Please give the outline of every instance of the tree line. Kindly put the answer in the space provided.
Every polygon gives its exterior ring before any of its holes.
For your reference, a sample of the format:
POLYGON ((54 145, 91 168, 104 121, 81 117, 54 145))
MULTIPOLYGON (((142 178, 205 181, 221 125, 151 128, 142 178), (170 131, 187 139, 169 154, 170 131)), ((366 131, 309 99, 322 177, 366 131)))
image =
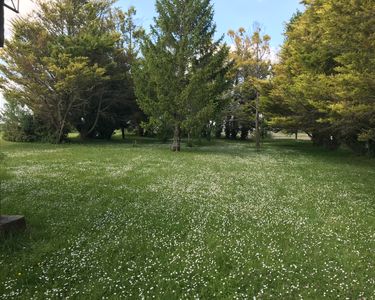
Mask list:
POLYGON ((274 66, 274 74, 267 87, 267 96, 264 102, 264 109, 270 113, 269 125, 274 128, 282 128, 291 132, 302 130, 308 133, 314 143, 334 150, 341 144, 345 144, 357 152, 375 155, 375 6, 372 0, 351 1, 337 0, 304 0, 305 11, 296 13, 286 27, 285 34, 285 41, 280 54, 280 62, 274 66))
POLYGON ((4 138, 10 140, 46 140, 58 143, 65 141, 69 132, 77 131, 82 138, 110 138, 116 129, 132 128, 140 134, 158 136, 163 139, 173 138, 171 150, 180 151, 182 136, 191 144, 193 138, 215 136, 219 137, 248 139, 251 134, 259 148, 261 137, 268 131, 306 132, 315 144, 334 149, 343 143, 360 153, 374 153, 375 143, 374 7, 371 0, 357 1, 331 0, 304 0, 305 10, 295 14, 285 28, 285 39, 277 63, 270 62, 270 36, 263 33, 258 24, 249 32, 243 28, 229 31, 230 47, 224 41, 224 35, 215 41, 214 9, 210 0, 156 0, 157 15, 149 31, 136 25, 134 8, 124 11, 116 7, 113 0, 59 0, 49 1, 39 0, 35 11, 28 16, 19 18, 12 22, 12 37, 1 52, 1 88, 8 103, 2 113, 4 138))

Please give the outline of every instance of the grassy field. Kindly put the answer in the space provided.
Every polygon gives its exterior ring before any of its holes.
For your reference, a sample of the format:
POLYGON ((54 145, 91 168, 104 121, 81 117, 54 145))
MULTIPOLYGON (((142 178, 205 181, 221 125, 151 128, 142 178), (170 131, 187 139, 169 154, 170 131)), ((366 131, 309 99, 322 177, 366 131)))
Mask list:
POLYGON ((11 177, 1 180, 2 214, 25 214, 29 228, 24 234, 0 239, 0 299, 96 299, 100 298, 157 299, 375 299, 375 161, 345 152, 328 152, 312 147, 308 142, 282 141, 267 142, 260 153, 255 152, 253 144, 247 143, 218 141, 195 148, 184 148, 182 153, 171 153, 166 145, 144 140, 135 145, 131 142, 94 143, 86 144, 73 143, 64 145, 1 143, 1 151, 6 154, 6 168, 11 177))

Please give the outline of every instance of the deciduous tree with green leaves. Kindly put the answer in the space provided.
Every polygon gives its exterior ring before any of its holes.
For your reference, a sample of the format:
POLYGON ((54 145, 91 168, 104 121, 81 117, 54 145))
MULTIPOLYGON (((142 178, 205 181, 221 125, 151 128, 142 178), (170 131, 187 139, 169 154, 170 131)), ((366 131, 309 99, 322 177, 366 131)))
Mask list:
MULTIPOLYGON (((75 127, 83 138, 102 134, 111 136, 121 116, 117 112, 131 109, 135 103, 134 91, 130 71, 132 60, 121 41, 125 40, 117 29, 120 20, 112 6, 115 1, 109 0, 90 1, 86 0, 60 0, 48 1, 40 0, 35 11, 28 16, 16 19, 12 25, 13 36, 6 44, 1 56, 2 60, 0 70, 3 76, 1 86, 7 99, 15 99, 19 104, 27 106, 48 128, 52 139, 58 143, 63 140, 70 127, 75 127)), ((126 18, 132 18, 130 13, 126 18)))
POLYGON ((256 148, 260 149, 260 95, 262 83, 266 80, 268 80, 271 73, 270 49, 269 42, 271 38, 268 34, 262 35, 260 26, 254 23, 254 31, 251 35, 247 33, 245 29, 241 27, 236 33, 231 29, 228 33, 233 42, 233 49, 230 54, 235 63, 234 70, 234 91, 233 89, 234 101, 231 106, 237 108, 233 113, 233 117, 246 128, 251 127, 250 123, 255 123, 256 148), (252 118, 251 112, 256 116, 252 118))
POLYGON ((216 27, 213 21, 213 7, 210 0, 156 0, 157 17, 149 35, 144 38, 141 48, 143 58, 139 64, 135 76, 136 92, 140 106, 149 117, 149 124, 160 127, 168 125, 174 128, 172 151, 180 151, 180 145, 182 130, 189 134, 199 130, 213 118, 216 112, 220 111, 225 106, 225 100, 222 93, 228 88, 229 82, 227 75, 230 65, 228 59, 228 48, 222 44, 222 39, 213 42, 216 27))

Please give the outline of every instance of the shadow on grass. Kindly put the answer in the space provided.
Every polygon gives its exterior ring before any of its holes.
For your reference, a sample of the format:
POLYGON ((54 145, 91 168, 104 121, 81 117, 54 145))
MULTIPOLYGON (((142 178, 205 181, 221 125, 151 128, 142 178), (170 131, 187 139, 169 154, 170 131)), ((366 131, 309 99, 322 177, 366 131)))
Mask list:
POLYGON ((142 145, 163 145, 163 144, 167 145, 169 143, 165 143, 155 138, 135 136, 133 135, 126 136, 125 140, 116 135, 109 140, 107 139, 89 139, 83 140, 78 137, 72 137, 65 143, 68 144, 91 145, 131 145, 135 146, 139 144, 142 145))
POLYGON ((244 158, 254 158, 258 155, 271 155, 278 156, 283 155, 291 158, 299 156, 303 156, 321 163, 334 164, 345 164, 359 166, 375 166, 375 159, 353 153, 350 149, 343 147, 337 150, 328 150, 322 147, 313 145, 311 141, 290 139, 268 139, 263 141, 259 152, 255 147, 255 143, 252 141, 233 141, 221 139, 219 140, 214 140, 210 143, 206 143, 202 145, 195 146, 191 148, 183 148, 183 151, 196 154, 209 154, 234 156, 244 158))
MULTIPOLYGON (((181 144, 182 148, 182 153, 206 155, 214 154, 234 157, 249 158, 258 155, 284 155, 292 157, 298 155, 302 155, 319 160, 320 162, 357 164, 366 164, 375 165, 375 160, 365 156, 359 156, 348 149, 342 148, 334 151, 315 146, 310 141, 289 139, 266 139, 262 141, 262 145, 259 151, 256 150, 254 141, 250 140, 237 140, 213 139, 210 141, 204 139, 200 140, 195 140, 192 147, 187 147, 187 140, 183 139, 181 144)), ((163 142, 156 138, 144 137, 129 135, 123 140, 120 135, 114 135, 111 140, 90 139, 86 140, 82 140, 77 136, 70 137, 67 142, 59 145, 46 143, 15 143, 0 141, 0 146, 8 151, 13 149, 29 151, 27 150, 66 149, 74 146, 97 147, 120 147, 149 148, 162 149, 168 152, 171 141, 163 142)))
POLYGON ((313 158, 323 162, 338 164, 361 165, 373 165, 375 168, 375 159, 370 157, 357 154, 350 150, 350 149, 343 146, 336 150, 329 150, 323 147, 319 146, 313 145, 311 141, 281 140, 271 140, 268 142, 270 148, 284 152, 286 152, 292 155, 303 155, 309 158, 313 158))

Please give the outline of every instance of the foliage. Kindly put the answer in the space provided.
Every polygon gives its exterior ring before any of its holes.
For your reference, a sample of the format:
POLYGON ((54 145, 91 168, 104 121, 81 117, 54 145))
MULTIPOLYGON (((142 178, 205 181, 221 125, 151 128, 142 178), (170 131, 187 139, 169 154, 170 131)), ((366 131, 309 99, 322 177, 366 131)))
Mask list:
POLYGON ((0 67, 3 77, 1 88, 13 99, 32 110, 33 114, 43 122, 57 142, 61 142, 70 126, 76 127, 84 138, 95 132, 105 131, 110 127, 107 123, 102 130, 99 126, 105 123, 104 119, 112 119, 112 131, 127 121, 134 110, 135 100, 130 72, 130 65, 133 59, 124 47, 122 35, 117 29, 117 22, 132 19, 134 12, 132 11, 122 18, 114 18, 120 13, 112 9, 113 0, 90 1, 66 0, 54 0, 53 4, 49 1, 38 1, 38 9, 28 16, 16 19, 12 24, 13 37, 7 44, 1 56, 3 61, 0 67))
POLYGON ((274 127, 287 129, 291 131, 304 130, 310 134, 314 142, 332 147, 336 147, 341 141, 361 151, 374 151, 375 136, 372 135, 375 127, 375 63, 374 59, 375 52, 374 31, 370 29, 375 27, 374 10, 373 1, 319 1, 304 1, 306 8, 305 13, 299 13, 293 18, 288 26, 285 34, 286 38, 280 57, 280 63, 276 68, 272 91, 270 95, 271 100, 266 105, 273 116, 272 122, 274 127))
POLYGON ((228 33, 233 43, 233 48, 230 54, 231 59, 235 62, 232 75, 234 81, 234 85, 232 93, 233 98, 231 103, 227 110, 226 135, 236 139, 237 132, 241 131, 241 139, 246 139, 250 130, 254 130, 257 122, 257 114, 259 111, 259 100, 262 84, 267 81, 271 73, 271 63, 269 58, 270 50, 269 42, 271 37, 266 34, 262 36, 260 25, 254 24, 254 31, 251 35, 247 33, 245 29, 241 27, 236 33, 231 29, 228 33))
POLYGON ((9 102, 11 103, 5 103, 4 109, 0 113, 0 122, 2 122, 2 137, 4 140, 18 142, 29 142, 36 141, 38 138, 36 131, 34 118, 30 111, 26 110, 16 103, 9 102))
POLYGON ((213 22, 213 7, 209 0, 193 0, 188 2, 176 0, 158 0, 156 3, 157 17, 149 35, 144 37, 141 47, 143 58, 139 63, 135 76, 136 90, 139 105, 149 118, 149 122, 155 127, 166 128, 170 126, 174 127, 174 143, 171 149, 180 151, 181 129, 190 134, 199 131, 214 118, 216 113, 221 110, 225 102, 223 94, 229 83, 226 76, 229 66, 227 60, 228 50, 226 46, 221 45, 221 40, 213 42, 216 27, 213 22))
MULTIPOLYGON (((138 40, 144 29, 134 24, 134 19, 136 12, 135 7, 130 7, 127 11, 123 11, 117 8, 112 12, 113 24, 116 30, 120 34, 120 38, 116 44, 116 49, 113 59, 115 63, 110 69, 112 79, 108 84, 103 104, 103 108, 101 112, 97 123, 95 127, 88 136, 110 139, 115 129, 130 127, 132 126, 137 127, 145 119, 135 100, 134 85, 132 75, 132 69, 137 59, 139 50, 139 45, 138 40)), ((89 128, 86 125, 86 130, 89 128)), ((109 53, 102 53, 106 55, 109 53)))

